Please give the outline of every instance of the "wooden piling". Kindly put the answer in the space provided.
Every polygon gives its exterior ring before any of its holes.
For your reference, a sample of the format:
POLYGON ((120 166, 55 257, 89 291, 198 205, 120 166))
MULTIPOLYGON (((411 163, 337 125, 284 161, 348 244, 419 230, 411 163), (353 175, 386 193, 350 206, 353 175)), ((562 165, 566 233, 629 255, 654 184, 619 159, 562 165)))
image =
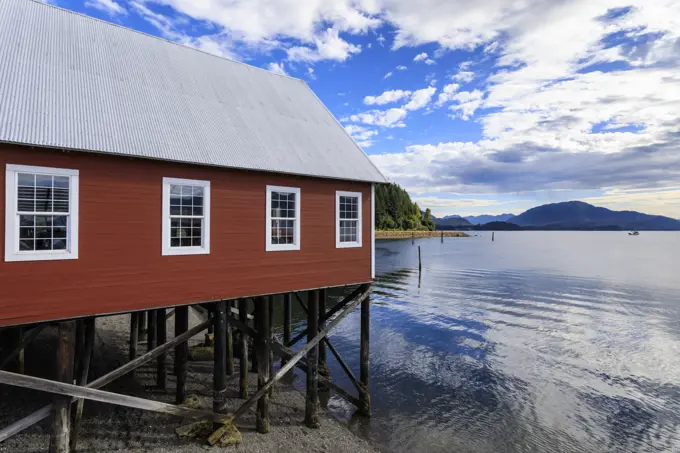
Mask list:
POLYGON ((412 245, 414 245, 415 241, 415 235, 416 234, 412 233, 412 245))
MULTIPOLYGON (((25 348, 19 346, 20 348, 19 352, 17 356, 17 371, 20 375, 25 373, 25 348)), ((18 345, 23 345, 25 332, 23 327, 17 327, 16 329, 17 341, 18 345)))
MULTIPOLYGON (((265 298, 267 302, 268 306, 268 329, 266 333, 268 340, 271 340, 273 336, 274 312, 274 296, 269 295, 265 298)), ((275 375, 274 368, 274 355, 272 350, 268 347, 269 353, 268 361, 269 369, 269 377, 270 377, 275 375)), ((274 387, 272 386, 269 390, 269 397, 272 398, 274 394, 274 387)))
POLYGON ((441 234, 441 243, 444 243, 444 232, 442 229, 441 234))
MULTIPOLYGON (((93 353, 95 338, 95 331, 96 321, 94 317, 84 319, 82 329, 84 330, 83 335, 83 344, 80 361, 79 374, 77 377, 77 384, 84 387, 88 382, 90 366, 93 353)), ((81 399, 77 403, 71 431, 70 442, 70 448, 72 452, 76 452, 80 427, 85 401, 81 399)))
POLYGON ((147 352, 153 350, 157 345, 157 322, 156 318, 157 314, 156 310, 149 310, 147 316, 147 352))
MULTIPOLYGON (((319 429, 318 406, 318 343, 307 352, 307 368, 308 366, 305 412, 305 425, 310 428, 319 429)), ((313 290, 308 292, 308 320, 307 341, 310 342, 318 335, 319 309, 319 290, 313 290)))
MULTIPOLYGON (((157 346, 164 345, 167 341, 167 329, 166 308, 161 308, 156 310, 156 328, 157 346)), ((163 391, 167 391, 167 373, 166 369, 167 357, 167 353, 163 352, 157 359, 157 387, 163 391)))
MULTIPOLYGON (((330 371, 327 365, 327 356, 326 341, 321 341, 318 346, 319 350, 318 367, 319 376, 320 375, 330 379, 330 371)), ((325 323, 323 320, 326 313, 327 290, 322 288, 319 292, 319 316, 318 329, 322 329, 325 328, 325 323)), ((324 390, 328 390, 323 384, 319 384, 319 387, 324 390)))
MULTIPOLYGON (((263 389, 269 380, 269 348, 266 336, 270 334, 269 321, 269 304, 266 298, 260 297, 255 300, 256 309, 257 339, 257 343, 256 347, 258 367, 258 389, 263 389)), ((256 422, 256 426, 257 432, 264 434, 270 432, 269 413, 269 392, 265 392, 257 401, 256 422)))
POLYGON ((418 250, 419 266, 419 273, 422 269, 421 250, 421 246, 418 246, 418 250))
POLYGON ((129 353, 129 361, 133 360, 137 357, 137 353, 139 333, 139 313, 134 312, 130 314, 130 330, 129 353))
POLYGON ((220 413, 224 413, 226 406, 226 390, 227 356, 226 352, 227 346, 227 301, 220 301, 215 304, 214 317, 214 361, 213 384, 214 388, 213 397, 213 412, 220 413))
POLYGON ((138 323, 138 337, 139 341, 144 341, 146 338, 146 330, 145 330, 147 323, 147 313, 146 311, 142 311, 137 313, 139 318, 138 323))
POLYGON ((496 241, 495 240, 495 232, 492 232, 492 242, 496 241))
POLYGON ((232 324, 229 322, 233 315, 232 310, 233 305, 233 301, 226 301, 226 316, 225 320, 226 324, 225 326, 226 344, 225 348, 226 364, 226 374, 231 377, 234 373, 234 354, 233 333, 232 324))
POLYGON ((370 363, 369 359, 370 353, 370 296, 364 299, 361 304, 360 335, 360 381, 362 388, 360 392, 360 407, 359 412, 365 416, 370 416, 371 408, 370 394, 369 390, 370 372, 370 363))
MULTIPOLYGON (((175 347, 175 371, 177 379, 176 380, 176 405, 183 404, 186 399, 187 366, 188 354, 188 342, 185 342, 175 347)), ((188 306, 176 307, 175 318, 175 337, 180 335, 188 330, 188 306)))
MULTIPOLYGON (((248 397, 248 344, 247 337, 244 332, 241 332, 239 336, 240 363, 239 372, 239 396, 244 399, 248 397)), ((247 326, 248 321, 247 314, 247 299, 238 299, 239 321, 247 326)))
MULTIPOLYGON (((74 361, 75 349, 75 321, 60 322, 58 327, 57 364, 57 381, 70 384, 73 382, 74 361)), ((69 453, 70 449, 70 438, 71 398, 63 396, 54 396, 54 405, 55 409, 49 447, 49 453, 69 453)))
MULTIPOLYGON (((256 373, 258 372, 258 361, 257 344, 256 346, 257 339, 253 337, 253 350, 251 354, 251 372, 256 373)), ((252 323, 255 330, 258 330, 258 325, 257 321, 259 306, 257 298, 252 298, 253 304, 253 319, 252 323)))

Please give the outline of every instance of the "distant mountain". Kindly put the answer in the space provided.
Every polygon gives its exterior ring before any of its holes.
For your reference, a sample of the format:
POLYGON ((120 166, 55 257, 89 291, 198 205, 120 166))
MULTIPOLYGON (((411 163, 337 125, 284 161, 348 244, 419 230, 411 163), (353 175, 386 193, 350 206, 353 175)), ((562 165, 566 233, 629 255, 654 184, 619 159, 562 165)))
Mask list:
POLYGON ((475 225, 482 225, 491 222, 506 222, 512 218, 515 214, 506 213, 508 214, 492 215, 488 215, 468 216, 464 218, 472 224, 475 225))
POLYGON ((680 221, 668 217, 645 214, 633 211, 615 211, 578 201, 565 202, 543 205, 529 210, 512 218, 511 222, 522 227, 558 229, 604 229, 617 228, 629 230, 680 230, 680 221))
POLYGON ((514 231, 523 229, 516 224, 502 221, 494 221, 483 224, 477 225, 472 227, 473 230, 480 231, 514 231))
POLYGON ((451 228, 471 226, 471 223, 463 217, 456 215, 451 215, 440 218, 433 217, 434 223, 438 226, 451 228))

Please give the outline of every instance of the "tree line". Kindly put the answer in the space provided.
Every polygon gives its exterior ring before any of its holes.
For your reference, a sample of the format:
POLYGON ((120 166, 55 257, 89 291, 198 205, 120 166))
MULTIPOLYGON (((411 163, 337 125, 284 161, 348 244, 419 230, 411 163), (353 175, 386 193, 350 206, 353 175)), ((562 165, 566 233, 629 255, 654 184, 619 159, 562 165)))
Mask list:
POLYGON ((375 204, 376 228, 379 230, 417 230, 432 231, 436 229, 435 223, 429 208, 423 212, 418 205, 412 201, 408 193, 397 184, 389 183, 391 184, 380 184, 375 186, 375 204))

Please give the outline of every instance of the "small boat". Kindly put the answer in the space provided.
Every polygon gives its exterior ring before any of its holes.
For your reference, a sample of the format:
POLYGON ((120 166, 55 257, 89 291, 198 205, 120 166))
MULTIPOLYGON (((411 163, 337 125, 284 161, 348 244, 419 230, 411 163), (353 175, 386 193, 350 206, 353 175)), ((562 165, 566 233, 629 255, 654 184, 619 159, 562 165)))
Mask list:
POLYGON ((638 236, 639 234, 639 232, 637 231, 634 231, 627 233, 632 236, 638 236))

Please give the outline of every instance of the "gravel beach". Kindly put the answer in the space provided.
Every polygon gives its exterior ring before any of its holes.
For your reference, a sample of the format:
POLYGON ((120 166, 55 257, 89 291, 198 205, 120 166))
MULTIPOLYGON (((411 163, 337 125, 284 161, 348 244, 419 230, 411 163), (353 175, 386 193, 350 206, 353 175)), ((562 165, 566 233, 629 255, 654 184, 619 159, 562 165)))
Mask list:
MULTIPOLYGON (((271 432, 265 435, 255 432, 255 415, 253 409, 236 423, 243 437, 242 443, 235 447, 209 447, 204 439, 178 439, 174 429, 189 422, 172 416, 87 401, 78 444, 78 452, 107 453, 113 452, 182 453, 231 450, 247 453, 284 452, 378 452, 372 446, 349 431, 347 427, 320 410, 321 427, 317 431, 304 427, 304 395, 289 382, 276 385, 270 404, 271 432)), ((129 316, 114 316, 97 320, 97 330, 91 377, 95 378, 127 362, 129 316)), ((175 379, 171 372, 172 360, 171 356, 168 361, 168 393, 155 389, 155 361, 107 386, 106 390, 174 404, 175 379)), ((0 385, 0 426, 4 427, 40 408, 51 401, 48 394, 12 388, 0 385)), ((26 351, 26 374, 53 379, 55 327, 48 327, 26 351)), ((49 418, 0 444, 0 453, 34 453, 47 451, 49 441, 50 423, 49 418)), ((188 394, 197 396, 202 408, 210 409, 212 405, 212 362, 189 362, 188 394)), ((235 410, 243 400, 238 399, 238 361, 235 362, 236 373, 228 378, 229 410, 235 410)), ((190 309, 190 324, 195 325, 202 319, 190 309)), ((257 375, 250 373, 251 394, 255 392, 257 375)), ((203 334, 190 340, 190 346, 202 343, 203 334)), ((171 319, 168 323, 168 336, 173 335, 174 324, 171 319)), ((146 345, 140 345, 140 351, 146 351, 146 345)))

